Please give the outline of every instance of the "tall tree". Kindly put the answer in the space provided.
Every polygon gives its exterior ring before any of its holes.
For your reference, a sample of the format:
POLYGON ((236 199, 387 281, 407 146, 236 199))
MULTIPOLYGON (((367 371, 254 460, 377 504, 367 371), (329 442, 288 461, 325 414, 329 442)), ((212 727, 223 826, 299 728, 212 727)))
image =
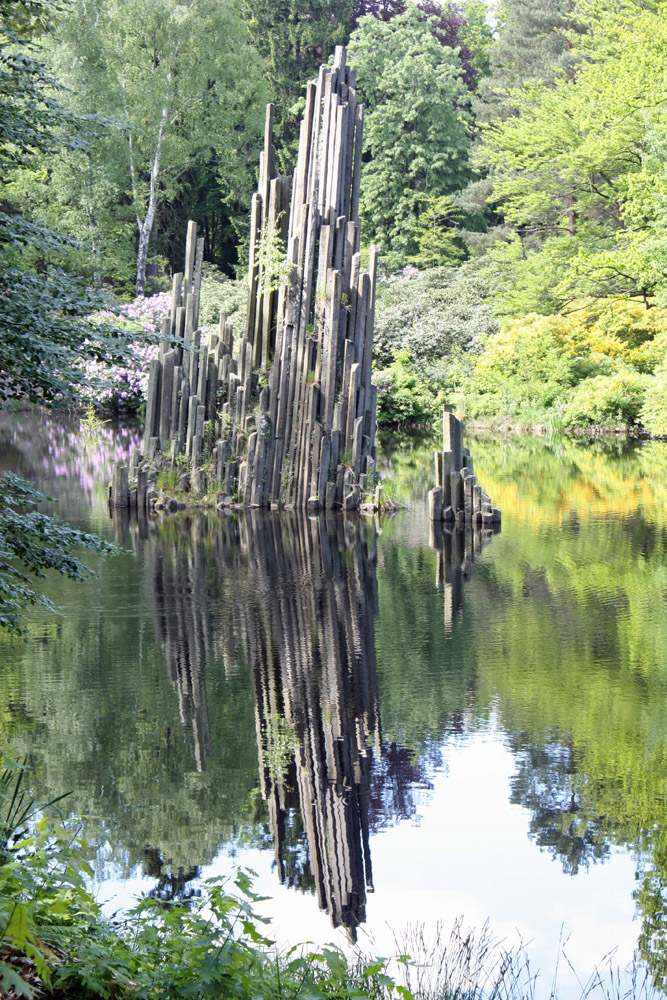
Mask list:
POLYGON ((261 133, 265 96, 261 62, 232 0, 192 0, 176 5, 167 0, 73 0, 57 31, 50 53, 53 68, 66 82, 77 110, 88 113, 95 109, 112 122, 112 127, 92 141, 89 154, 79 165, 84 181, 78 188, 78 210, 95 229, 101 206, 108 217, 119 204, 122 215, 128 192, 137 230, 136 293, 144 293, 149 242, 161 204, 174 200, 188 171, 198 164, 217 162, 223 197, 232 202, 250 192, 258 139, 261 133))
POLYGON ((551 83, 562 69, 570 70, 572 65, 571 43, 567 30, 572 28, 572 0, 502 0, 497 11, 496 41, 489 49, 489 74, 480 84, 475 109, 478 118, 485 121, 506 117, 514 111, 513 89, 529 81, 551 83))
MULTIPOLYGON (((477 136, 481 125, 505 119, 516 113, 515 89, 528 82, 551 84, 564 68, 570 74, 574 62, 568 30, 572 28, 572 0, 502 0, 496 10, 495 39, 491 39, 486 21, 486 10, 479 10, 479 0, 468 0, 466 8, 469 29, 481 33, 479 42, 470 44, 475 57, 481 60, 481 76, 472 103, 477 136)), ((468 211, 483 214, 488 222, 483 231, 466 237, 468 245, 479 250, 485 249, 501 236, 506 235, 507 229, 499 212, 493 178, 478 159, 479 174, 466 189, 459 203, 468 211)))
MULTIPOLYGON (((82 374, 80 363, 82 351, 101 360, 122 356, 124 343, 108 324, 87 321, 85 317, 101 301, 55 262, 69 242, 55 233, 5 210, 4 191, 0 193, 0 260, 3 277, 2 300, 3 326, 0 342, 0 406, 31 400, 42 403, 74 401, 82 374)), ((47 28, 57 9, 52 0, 0 0, 0 167, 5 178, 16 164, 47 152, 54 153, 67 141, 74 145, 73 123, 53 96, 53 82, 36 56, 30 39, 47 28)), ((22 630, 24 608, 31 603, 49 603, 36 593, 26 571, 41 577, 47 569, 55 569, 77 579, 90 572, 72 551, 83 546, 103 553, 113 547, 33 509, 45 497, 24 481, 6 474, 0 481, 0 628, 22 630)))
POLYGON ((580 295, 666 295, 664 225, 667 188, 663 157, 667 139, 663 59, 667 38, 667 5, 662 1, 654 9, 632 10, 618 3, 613 10, 593 2, 580 9, 589 31, 574 38, 571 57, 580 59, 575 77, 564 72, 552 82, 531 82, 512 91, 516 114, 485 129, 480 159, 492 171, 495 195, 507 220, 515 227, 514 241, 496 252, 496 259, 505 269, 512 291, 508 309, 513 312, 544 308, 547 288, 552 308, 580 295))
POLYGON ((408 256, 417 250, 413 226, 429 200, 461 190, 469 178, 467 113, 463 110, 468 93, 461 79, 461 64, 455 50, 442 45, 436 36, 437 22, 425 16, 411 3, 405 13, 386 22, 369 17, 364 18, 351 38, 349 56, 356 69, 361 99, 366 103, 365 141, 366 162, 362 182, 362 202, 367 235, 380 243, 392 269, 405 263, 408 256))
POLYGON ((56 5, 49 0, 12 3, 2 0, 0 7, 0 167, 4 182, 0 192, 0 265, 3 275, 3 330, 0 339, 0 404, 21 400, 48 403, 58 400, 66 404, 76 397, 76 387, 82 377, 80 358, 84 344, 90 357, 121 359, 125 346, 118 330, 104 323, 90 323, 85 317, 107 302, 62 266, 73 241, 16 213, 16 207, 7 201, 7 181, 18 163, 28 163, 44 154, 56 155, 66 146, 73 148, 78 145, 77 122, 65 112, 54 94, 54 82, 37 56, 32 38, 56 13, 56 5))

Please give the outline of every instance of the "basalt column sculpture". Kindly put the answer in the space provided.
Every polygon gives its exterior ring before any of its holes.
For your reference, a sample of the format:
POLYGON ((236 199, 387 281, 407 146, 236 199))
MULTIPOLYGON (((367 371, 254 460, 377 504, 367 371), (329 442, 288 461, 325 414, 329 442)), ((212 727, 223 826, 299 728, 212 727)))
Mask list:
POLYGON ((479 526, 499 525, 501 521, 501 511, 492 507, 490 498, 476 481, 473 469, 473 459, 463 440, 463 422, 455 416, 450 405, 443 407, 443 449, 434 453, 436 485, 428 493, 429 513, 431 522, 446 521, 461 521, 479 526))
POLYGON ((196 494, 219 493, 221 502, 263 507, 274 504, 304 509, 355 509, 359 504, 375 466, 376 387, 370 383, 378 248, 371 247, 367 272, 360 265, 359 195, 364 112, 357 103, 354 71, 347 67, 344 47, 337 47, 333 66, 322 66, 318 78, 308 85, 296 167, 291 178, 277 176, 272 138, 273 107, 267 107, 264 149, 260 156, 259 187, 252 200, 246 324, 235 349, 232 331, 224 315, 215 334, 198 328, 199 292, 203 246, 193 222, 189 223, 184 272, 174 275, 172 311, 163 328, 163 345, 150 370, 143 451, 128 470, 117 470, 110 488, 111 506, 149 506, 156 496, 151 482, 156 466, 185 454, 190 472, 189 488, 196 494))

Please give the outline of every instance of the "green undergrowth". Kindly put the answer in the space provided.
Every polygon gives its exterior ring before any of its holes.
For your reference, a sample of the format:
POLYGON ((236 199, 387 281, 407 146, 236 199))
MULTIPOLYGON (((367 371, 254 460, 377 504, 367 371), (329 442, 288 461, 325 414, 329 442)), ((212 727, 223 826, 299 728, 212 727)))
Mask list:
MULTIPOLYGON (((479 933, 467 932, 458 923, 447 938, 428 944, 419 928, 403 945, 419 957, 415 960, 404 953, 391 960, 347 955, 333 944, 313 951, 301 945, 280 953, 270 939, 268 923, 255 909, 261 898, 252 890, 252 874, 240 869, 232 880, 209 879, 186 901, 167 902, 147 895, 128 913, 110 920, 103 915, 85 883, 92 875, 81 831, 60 820, 56 800, 46 805, 36 804, 24 787, 27 775, 22 764, 6 760, 0 780, 0 996, 81 1000, 136 998, 215 998, 219 1000, 365 1000, 501 1000, 534 1000, 536 980, 522 949, 506 950, 484 926, 479 933)), ((652 991, 645 977, 639 974, 631 991, 596 974, 582 991, 584 997, 601 992, 610 999, 649 997, 652 991)))
POLYGON ((265 998, 355 998, 410 997, 410 993, 387 974, 385 960, 351 962, 333 945, 313 952, 297 948, 278 955, 267 933, 266 921, 254 911, 260 899, 253 891, 250 873, 240 870, 232 881, 216 879, 203 882, 200 893, 186 902, 168 903, 147 895, 129 913, 112 920, 104 917, 85 883, 92 874, 81 832, 60 821, 56 801, 43 806, 34 802, 24 787, 26 775, 23 765, 9 761, 0 777, 0 987, 2 996, 75 998, 207 998, 245 1000, 265 998))

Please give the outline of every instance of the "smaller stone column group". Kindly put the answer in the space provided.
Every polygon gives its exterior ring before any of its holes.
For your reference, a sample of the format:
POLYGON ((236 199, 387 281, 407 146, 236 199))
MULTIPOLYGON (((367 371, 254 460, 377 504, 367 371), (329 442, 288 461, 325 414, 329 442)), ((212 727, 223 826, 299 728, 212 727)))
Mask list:
POLYGON ((443 407, 443 449, 434 453, 436 485, 428 492, 429 514, 431 521, 463 521, 478 525, 490 526, 500 524, 502 512, 492 506, 490 498, 476 481, 473 469, 473 460, 463 441, 463 422, 455 416, 449 404, 443 407))

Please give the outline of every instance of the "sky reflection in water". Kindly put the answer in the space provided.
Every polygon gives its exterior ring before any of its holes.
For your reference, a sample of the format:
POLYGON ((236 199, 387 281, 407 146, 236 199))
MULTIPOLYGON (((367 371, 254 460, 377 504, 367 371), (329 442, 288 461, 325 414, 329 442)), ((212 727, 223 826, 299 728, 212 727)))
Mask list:
MULTIPOLYGON (((509 943, 522 939, 548 990, 562 930, 569 959, 584 978, 612 947, 620 964, 629 960, 638 941, 659 979, 664 974, 663 931, 665 756, 667 456, 664 444, 629 450, 527 440, 470 442, 478 477, 504 514, 503 533, 494 537, 432 535, 424 515, 423 492, 430 485, 432 445, 406 441, 386 456, 399 487, 415 496, 411 510, 381 524, 290 517, 172 518, 161 523, 105 521, 104 486, 115 439, 105 436, 76 462, 77 430, 49 424, 50 442, 23 416, 19 425, 0 425, 4 461, 63 498, 61 514, 114 535, 135 552, 104 565, 100 579, 84 587, 52 582, 66 616, 58 621, 37 616, 31 651, 9 642, 3 699, 12 705, 6 729, 15 746, 30 745, 44 793, 74 786, 73 810, 96 814, 113 836, 98 864, 101 896, 122 900, 140 884, 178 893, 196 868, 205 876, 240 863, 255 869, 280 941, 336 939, 332 922, 388 953, 406 923, 449 924, 459 915, 476 927, 490 917, 494 933, 509 943)), ((558 981, 575 989, 573 973, 562 962, 558 981)))

